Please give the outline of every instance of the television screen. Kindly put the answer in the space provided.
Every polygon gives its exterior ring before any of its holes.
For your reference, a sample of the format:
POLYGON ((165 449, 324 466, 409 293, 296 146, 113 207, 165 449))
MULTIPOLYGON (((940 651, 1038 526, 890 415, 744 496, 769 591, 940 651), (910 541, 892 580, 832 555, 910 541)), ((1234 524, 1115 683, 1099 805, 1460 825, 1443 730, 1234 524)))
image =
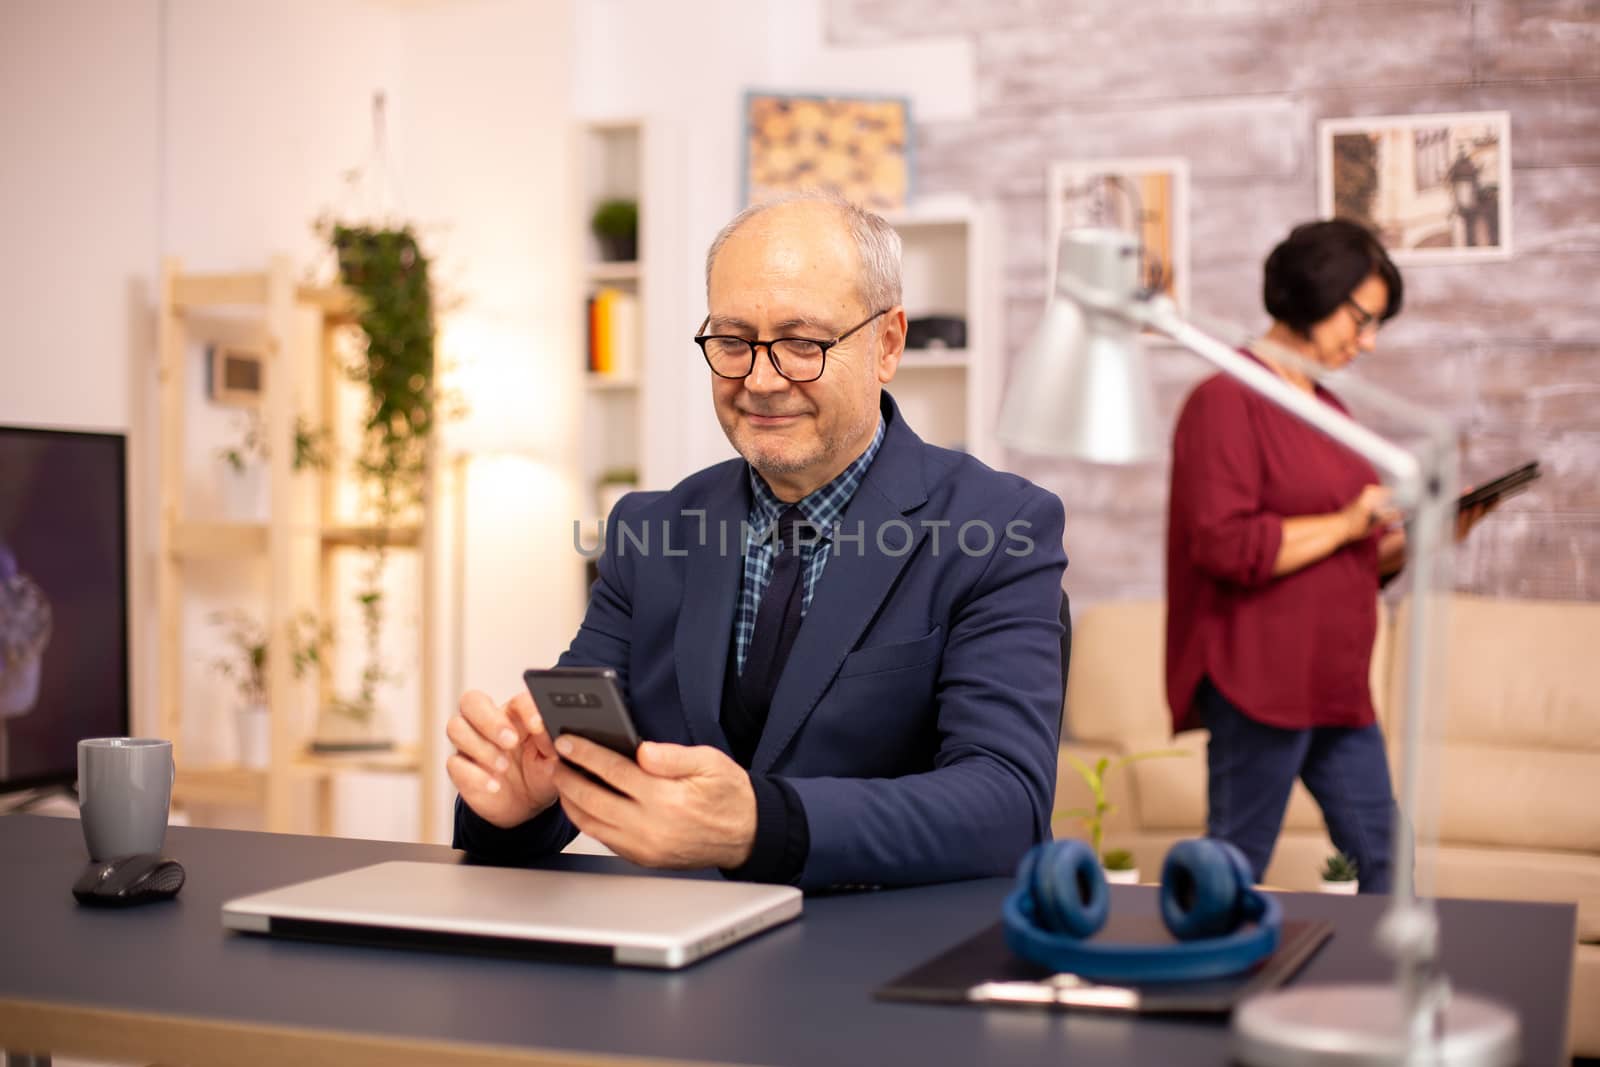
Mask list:
POLYGON ((119 434, 71 432, 0 426, 0 791, 72 781, 76 773, 76 741, 87 737, 127 735, 129 722, 125 492, 125 438, 119 434))

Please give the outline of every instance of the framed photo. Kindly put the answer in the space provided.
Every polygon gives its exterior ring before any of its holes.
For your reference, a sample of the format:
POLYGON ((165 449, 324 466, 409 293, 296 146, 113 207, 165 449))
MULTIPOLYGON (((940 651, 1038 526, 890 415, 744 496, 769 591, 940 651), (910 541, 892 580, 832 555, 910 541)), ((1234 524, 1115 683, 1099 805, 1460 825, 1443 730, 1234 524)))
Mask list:
POLYGON ((1139 235, 1144 249, 1143 283, 1168 295, 1184 311, 1189 301, 1188 160, 1177 157, 1148 157, 1060 162, 1050 165, 1048 181, 1049 292, 1054 292, 1059 236, 1064 229, 1084 227, 1110 227, 1139 235))
POLYGON ((1396 262, 1442 262, 1508 258, 1511 254, 1510 114, 1502 111, 1324 120, 1319 125, 1319 207, 1322 217, 1345 217, 1372 227, 1396 262))
POLYGON ((855 203, 881 213, 897 212, 908 206, 912 187, 912 129, 908 99, 782 94, 752 91, 745 95, 742 187, 745 206, 784 192, 830 187, 855 203))

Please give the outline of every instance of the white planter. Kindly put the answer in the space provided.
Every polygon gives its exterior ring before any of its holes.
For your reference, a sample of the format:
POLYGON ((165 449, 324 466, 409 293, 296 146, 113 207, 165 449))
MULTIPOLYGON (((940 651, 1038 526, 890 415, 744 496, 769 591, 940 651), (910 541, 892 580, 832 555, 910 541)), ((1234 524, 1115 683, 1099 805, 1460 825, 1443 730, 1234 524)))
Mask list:
POLYGON ((1356 895, 1358 891, 1358 881, 1354 880, 1342 881, 1330 881, 1325 879, 1320 881, 1320 892, 1342 895, 1356 895))
POLYGON ((1113 884, 1135 885, 1139 883, 1139 871, 1137 867, 1129 870, 1105 870, 1105 876, 1108 883, 1113 884))
POLYGON ((267 706, 261 702, 240 707, 236 713, 239 761, 242 766, 255 769, 264 769, 270 764, 271 750, 271 718, 267 706))
POLYGON ((262 463, 248 461, 241 472, 225 462, 219 462, 218 486, 219 510, 224 521, 242 523, 263 523, 267 521, 269 510, 268 487, 266 474, 262 463))

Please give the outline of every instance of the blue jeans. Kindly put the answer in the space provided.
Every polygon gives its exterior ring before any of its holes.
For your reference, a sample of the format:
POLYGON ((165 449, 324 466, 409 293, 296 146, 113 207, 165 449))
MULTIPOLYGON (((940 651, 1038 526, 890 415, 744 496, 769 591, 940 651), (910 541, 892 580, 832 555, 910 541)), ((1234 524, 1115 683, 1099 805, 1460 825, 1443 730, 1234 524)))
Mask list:
POLYGON ((1246 856, 1258 881, 1263 877, 1275 847, 1294 781, 1301 778, 1322 810, 1334 847, 1357 862, 1360 893, 1388 893, 1391 885, 1391 852, 1395 807, 1382 736, 1377 724, 1359 729, 1327 727, 1293 730, 1267 726, 1245 715, 1205 679, 1197 691, 1201 719, 1211 734, 1207 752, 1208 776, 1207 834, 1234 843, 1246 856))

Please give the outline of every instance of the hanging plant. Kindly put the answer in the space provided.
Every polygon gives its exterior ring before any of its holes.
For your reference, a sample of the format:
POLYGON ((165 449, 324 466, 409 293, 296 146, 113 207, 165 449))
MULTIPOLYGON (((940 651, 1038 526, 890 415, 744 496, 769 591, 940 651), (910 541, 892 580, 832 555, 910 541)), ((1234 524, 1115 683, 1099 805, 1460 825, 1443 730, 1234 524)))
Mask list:
POLYGON ((351 378, 367 388, 368 404, 358 468, 365 482, 377 491, 377 507, 391 516, 421 504, 428 437, 433 427, 435 401, 434 358, 435 334, 428 261, 410 228, 382 229, 334 224, 330 232, 342 282, 358 299, 358 323, 366 341, 359 356, 348 368, 351 378))
POLYGON ((382 665, 379 643, 383 620, 383 585, 389 536, 403 518, 417 518, 425 504, 428 441, 436 422, 435 325, 429 262, 409 226, 396 229, 331 223, 324 228, 337 260, 340 279, 355 297, 361 344, 345 370, 367 393, 365 420, 355 463, 367 511, 382 534, 369 550, 357 597, 362 616, 367 656, 358 697, 338 703, 333 710, 365 720, 375 710, 377 686, 394 676, 382 665))

